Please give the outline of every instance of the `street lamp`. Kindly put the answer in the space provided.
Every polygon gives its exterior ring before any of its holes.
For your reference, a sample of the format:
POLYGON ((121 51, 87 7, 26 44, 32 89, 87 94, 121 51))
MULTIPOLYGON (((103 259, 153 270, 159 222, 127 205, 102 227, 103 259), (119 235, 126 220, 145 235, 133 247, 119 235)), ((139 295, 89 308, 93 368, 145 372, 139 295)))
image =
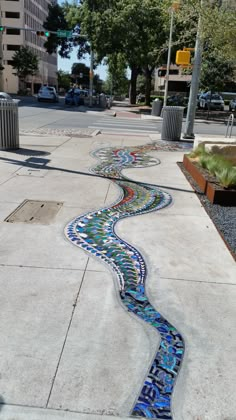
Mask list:
POLYGON ((167 104, 168 91, 169 75, 170 68, 171 52, 172 42, 173 26, 174 16, 174 12, 178 10, 180 5, 179 6, 179 2, 174 2, 171 7, 170 9, 171 15, 170 30, 169 39, 168 54, 167 63, 166 76, 165 91, 164 98, 164 102, 163 106, 166 106, 167 104))
POLYGON ((4 87, 3 78, 3 35, 4 27, 2 26, 1 19, 1 1, 0 3, 0 91, 3 91, 4 87))
POLYGON ((91 45, 90 60, 90 70, 89 75, 90 79, 89 88, 89 106, 92 107, 93 105, 93 79, 94 73, 93 75, 94 59, 94 53, 91 45))
MULTIPOLYGON (((202 55, 203 47, 201 37, 201 16, 199 16, 198 25, 198 29, 196 38, 195 51, 194 62, 192 76, 190 92, 187 115, 186 120, 186 125, 185 129, 184 138, 189 139, 194 139, 195 137, 194 132, 193 134, 195 116, 196 112, 197 102, 197 98, 199 87, 200 77, 201 71, 202 55)), ((201 7, 205 6, 204 5, 204 0, 201 0, 201 7)))

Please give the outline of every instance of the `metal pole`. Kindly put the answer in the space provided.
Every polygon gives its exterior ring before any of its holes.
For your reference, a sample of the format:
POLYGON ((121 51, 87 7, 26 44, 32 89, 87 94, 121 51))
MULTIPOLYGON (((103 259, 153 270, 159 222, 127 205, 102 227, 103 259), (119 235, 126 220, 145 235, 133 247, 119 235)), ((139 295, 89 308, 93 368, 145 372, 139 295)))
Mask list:
POLYGON ((170 30, 169 39, 168 54, 167 63, 166 76, 165 91, 164 98, 164 102, 163 106, 166 106, 167 104, 168 89, 169 77, 170 66, 171 54, 172 41, 173 27, 174 9, 172 6, 171 11, 171 17, 170 30))
MULTIPOLYGON (((3 33, 4 32, 0 31, 0 91, 3 91, 4 89, 3 71, 3 33)), ((2 25, 1 12, 2 14, 1 7, 1 0, 0 3, 0 26, 2 25)))
POLYGON ((89 97, 89 106, 92 107, 93 105, 93 72, 94 58, 94 54, 92 49, 91 48, 90 59, 90 80, 89 97))
MULTIPOLYGON (((194 123, 196 111, 197 103, 197 97, 199 88, 200 78, 202 59, 202 54, 203 48, 201 38, 201 17, 199 17, 198 25, 198 29, 196 38, 195 51, 193 70, 192 77, 188 107, 187 115, 186 120, 185 132, 183 138, 190 139, 194 139, 195 137, 193 132, 194 128, 194 123)), ((203 7, 204 0, 201 0, 201 7, 203 7)))

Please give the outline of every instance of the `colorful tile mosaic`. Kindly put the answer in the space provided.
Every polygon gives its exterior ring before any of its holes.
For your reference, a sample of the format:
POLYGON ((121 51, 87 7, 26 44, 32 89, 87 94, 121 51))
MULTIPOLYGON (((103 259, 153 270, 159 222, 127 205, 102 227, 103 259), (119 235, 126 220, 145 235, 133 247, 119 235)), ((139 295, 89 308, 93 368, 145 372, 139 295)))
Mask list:
POLYGON ((159 146, 156 142, 142 146, 119 148, 102 148, 92 154, 101 161, 92 171, 100 176, 112 177, 122 192, 122 197, 113 205, 78 217, 68 224, 65 230, 66 235, 71 242, 109 264, 116 274, 118 279, 121 299, 124 306, 131 312, 155 328, 161 337, 160 345, 149 372, 145 380, 140 394, 132 410, 131 415, 155 419, 172 419, 171 408, 171 396, 184 352, 184 343, 181 335, 150 303, 145 292, 145 284, 147 273, 145 261, 139 251, 116 235, 115 230, 116 223, 123 218, 155 211, 168 206, 171 201, 171 196, 158 188, 147 184, 137 184, 124 177, 121 172, 124 168, 143 167, 159 164, 159 160, 147 155, 148 151, 159 150, 159 146))

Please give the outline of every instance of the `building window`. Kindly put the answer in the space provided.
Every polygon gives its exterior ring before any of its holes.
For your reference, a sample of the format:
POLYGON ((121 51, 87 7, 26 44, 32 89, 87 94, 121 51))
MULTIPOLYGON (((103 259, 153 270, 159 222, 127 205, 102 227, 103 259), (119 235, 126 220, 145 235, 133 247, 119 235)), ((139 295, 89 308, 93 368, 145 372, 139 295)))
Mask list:
POLYGON ((7 45, 7 50, 10 51, 18 51, 20 49, 20 45, 7 45))
POLYGON ((20 35, 20 29, 11 28, 7 28, 6 30, 6 34, 9 35, 20 35))
POLYGON ((5 16, 6 18, 10 18, 19 19, 20 17, 20 13, 18 12, 5 12, 5 16))
POLYGON ((13 60, 8 60, 7 63, 8 65, 12 65, 13 64, 13 60))
POLYGON ((5 0, 8 1, 20 1, 18 0, 5 0))

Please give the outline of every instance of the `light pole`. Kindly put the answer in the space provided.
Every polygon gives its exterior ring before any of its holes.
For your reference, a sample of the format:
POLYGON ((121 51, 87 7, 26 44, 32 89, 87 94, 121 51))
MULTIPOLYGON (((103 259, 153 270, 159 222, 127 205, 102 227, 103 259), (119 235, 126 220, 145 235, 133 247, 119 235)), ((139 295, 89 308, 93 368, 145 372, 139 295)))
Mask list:
MULTIPOLYGON (((185 132, 183 137, 187 139, 194 139, 195 137, 193 132, 197 103, 197 98, 199 87, 201 69, 202 57, 202 52, 203 48, 201 38, 201 15, 198 22, 198 29, 196 39, 195 49, 194 62, 193 68, 192 77, 188 107, 187 115, 186 120, 185 132)), ((201 8, 204 4, 204 0, 201 0, 201 8)))
POLYGON ((174 3, 173 3, 170 10, 171 14, 170 29, 169 39, 168 54, 167 63, 166 76, 165 91, 164 98, 164 102, 163 106, 166 106, 167 104, 168 90, 169 77, 170 67, 171 56, 172 40, 173 30, 174 12, 179 9, 179 4, 180 3, 176 2, 174 3))
POLYGON ((4 89, 3 72, 3 32, 2 28, 1 9, 1 0, 0 3, 0 91, 3 91, 4 89))
POLYGON ((94 58, 94 53, 91 45, 90 60, 90 71, 89 76, 90 76, 89 93, 89 106, 92 107, 93 105, 93 76, 94 58))

